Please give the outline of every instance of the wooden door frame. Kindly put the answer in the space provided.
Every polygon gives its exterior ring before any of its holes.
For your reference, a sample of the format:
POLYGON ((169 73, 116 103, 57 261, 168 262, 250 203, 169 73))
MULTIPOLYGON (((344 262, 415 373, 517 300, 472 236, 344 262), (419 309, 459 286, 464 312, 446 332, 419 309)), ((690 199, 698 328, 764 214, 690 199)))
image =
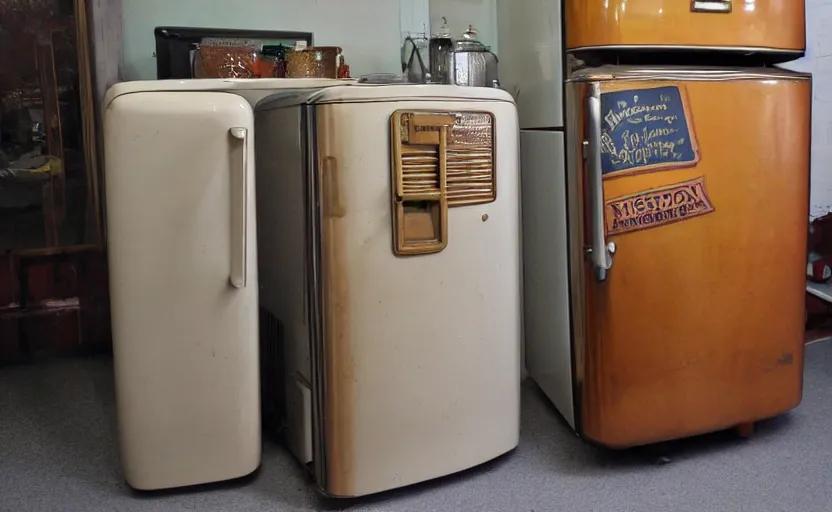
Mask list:
POLYGON ((104 175, 100 171, 104 166, 102 102, 108 88, 120 80, 120 64, 122 44, 122 0, 74 0, 82 112, 82 120, 87 170, 87 187, 89 194, 87 204, 87 229, 93 233, 88 249, 104 249, 106 236, 104 225, 105 205, 100 192, 103 188, 104 175))
POLYGON ((94 100, 95 139, 96 155, 95 188, 95 208, 97 223, 97 245, 102 248, 106 245, 106 229, 103 221, 106 217, 106 202, 97 191, 104 190, 105 175, 98 170, 105 168, 103 148, 103 100, 108 89, 121 80, 121 58, 123 43, 123 9, 122 0, 75 0, 77 5, 82 6, 89 22, 85 30, 91 43, 90 75, 92 87, 90 92, 94 100))

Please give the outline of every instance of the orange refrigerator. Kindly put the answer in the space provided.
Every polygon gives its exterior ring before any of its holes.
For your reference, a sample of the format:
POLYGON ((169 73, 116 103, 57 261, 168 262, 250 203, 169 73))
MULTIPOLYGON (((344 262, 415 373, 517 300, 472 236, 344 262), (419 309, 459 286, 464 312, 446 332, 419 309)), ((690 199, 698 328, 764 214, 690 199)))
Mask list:
POLYGON ((805 51, 805 2, 783 0, 498 0, 500 39, 512 42, 500 47, 501 81, 517 98, 520 121, 523 233, 525 365, 528 373, 578 434, 601 445, 618 449, 752 424, 795 407, 802 396, 803 338, 812 87, 811 76, 778 69, 772 65, 799 58, 805 51))
MULTIPOLYGON (((711 58, 723 54, 737 54, 747 58, 754 54, 766 56, 766 60, 785 61, 799 58, 805 50, 805 2, 797 0, 564 0, 566 50, 570 52, 596 52, 600 50, 673 52, 679 64, 687 61, 689 56, 678 52, 685 51, 708 51, 711 58)), ((522 3, 530 0, 518 0, 522 3)))
POLYGON ((620 448, 651 443, 732 427, 777 415, 798 405, 802 394, 803 333, 809 180, 811 76, 773 69, 602 66, 575 71, 566 82, 566 182, 568 269, 571 337, 527 340, 528 370, 582 436, 605 446, 620 448), (572 361, 570 379, 550 375, 566 353, 572 361))

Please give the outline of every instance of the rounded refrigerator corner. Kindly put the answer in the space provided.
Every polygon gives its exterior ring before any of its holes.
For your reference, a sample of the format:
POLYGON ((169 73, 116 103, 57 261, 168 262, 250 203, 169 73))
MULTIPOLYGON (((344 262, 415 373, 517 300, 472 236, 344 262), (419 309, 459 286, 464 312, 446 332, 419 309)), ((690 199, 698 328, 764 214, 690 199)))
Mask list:
POLYGON ((254 463, 250 462, 242 467, 240 471, 231 473, 227 476, 202 479, 184 480, 180 482, 174 482, 171 480, 159 480, 167 482, 164 484, 154 483, 154 478, 143 478, 140 476, 131 475, 128 470, 124 469, 123 474, 124 481, 131 490, 142 493, 159 492, 167 491, 177 489, 182 489, 195 488, 203 486, 242 481, 256 476, 261 467, 261 458, 259 453, 254 463))

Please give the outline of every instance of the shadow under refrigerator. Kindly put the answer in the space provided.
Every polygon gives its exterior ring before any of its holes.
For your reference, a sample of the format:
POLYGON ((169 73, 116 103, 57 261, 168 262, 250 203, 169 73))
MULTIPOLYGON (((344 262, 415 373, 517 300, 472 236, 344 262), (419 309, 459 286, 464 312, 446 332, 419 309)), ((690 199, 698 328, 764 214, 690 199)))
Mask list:
POLYGON ((801 56, 804 46, 803 2, 564 0, 564 36, 560 32, 560 0, 498 1, 500 38, 512 42, 500 51, 503 78, 520 105, 524 267, 525 359, 527 371, 578 434, 601 445, 617 448, 653 443, 752 423, 795 407, 802 395, 803 332, 811 115, 811 77, 767 66, 801 56), (724 67, 697 67, 703 59, 732 64, 724 67))
POLYGON ((336 80, 259 80, 184 80, 124 82, 111 87, 105 100, 104 127, 109 270, 116 396, 122 468, 128 485, 140 491, 186 486, 233 479, 254 472, 261 461, 261 413, 258 344, 258 290, 254 176, 254 104, 277 90, 334 85, 336 80))
POLYGON ((433 479, 476 466, 516 448, 519 439, 521 302, 520 221, 516 106, 509 95, 497 89, 430 85, 357 85, 268 100, 256 110, 258 236, 262 308, 270 315, 280 337, 286 401, 285 433, 290 450, 310 470, 323 494, 338 497, 362 496, 433 479))

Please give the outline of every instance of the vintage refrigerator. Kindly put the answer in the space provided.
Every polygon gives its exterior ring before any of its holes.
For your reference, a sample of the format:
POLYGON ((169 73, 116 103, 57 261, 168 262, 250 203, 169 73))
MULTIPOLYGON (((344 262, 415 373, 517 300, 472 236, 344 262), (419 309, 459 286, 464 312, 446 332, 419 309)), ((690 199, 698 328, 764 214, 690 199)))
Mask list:
POLYGON ((476 466, 512 450, 518 445, 520 401, 521 271, 517 112, 510 95, 498 89, 431 85, 356 85, 267 100, 255 112, 258 233, 262 308, 267 312, 282 368, 286 401, 285 434, 290 451, 312 473, 321 492, 334 497, 362 496, 429 480, 476 466))
POLYGON ((653 443, 752 423, 796 407, 802 393, 804 287, 808 209, 811 77, 767 66, 803 54, 803 2, 564 0, 565 49, 558 67, 553 61, 558 50, 560 2, 551 0, 501 1, 510 16, 501 22, 501 38, 517 43, 501 49, 501 64, 515 56, 525 56, 525 64, 502 65, 519 71, 507 79, 521 104, 541 106, 520 114, 522 159, 525 334, 526 369, 578 434, 601 445, 617 448, 653 443), (701 67, 702 59, 731 64, 723 67, 701 67), (557 69, 562 70, 564 81, 557 84, 557 69))
POLYGON ((572 337, 551 350, 573 355, 572 420, 584 437, 615 448, 645 444, 737 426, 781 414, 801 401, 809 176, 811 78, 778 69, 629 68, 611 66, 578 71, 567 82, 567 187, 572 337))
POLYGON ((253 472, 261 462, 258 336, 258 289, 254 187, 253 105, 278 89, 334 85, 336 80, 258 80, 184 80, 124 82, 111 87, 105 99, 104 124, 106 207, 115 384, 122 467, 129 486, 145 491, 233 479, 253 472))
POLYGON ((636 52, 664 52, 670 50, 679 64, 685 63, 691 50, 709 52, 708 56, 712 58, 724 53, 744 55, 764 54, 769 62, 792 60, 803 54, 805 47, 805 2, 799 0, 564 0, 565 32, 566 49, 571 52, 609 50, 636 52))

